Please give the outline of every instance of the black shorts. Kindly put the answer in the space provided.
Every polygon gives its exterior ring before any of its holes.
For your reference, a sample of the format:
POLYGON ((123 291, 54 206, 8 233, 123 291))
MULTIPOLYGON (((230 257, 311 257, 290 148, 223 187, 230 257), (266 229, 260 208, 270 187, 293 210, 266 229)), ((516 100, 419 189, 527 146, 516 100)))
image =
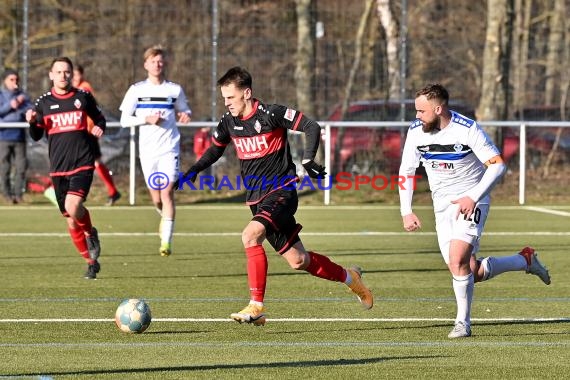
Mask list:
POLYGON ((273 248, 280 254, 284 253, 293 245, 300 240, 298 234, 302 226, 296 222, 294 215, 298 206, 298 198, 296 190, 277 190, 267 195, 261 202, 250 206, 251 211, 253 216, 252 220, 262 223, 266 229, 266 238, 273 248))
POLYGON ((86 200, 93 180, 93 170, 84 170, 69 176, 54 176, 51 178, 53 183, 58 205, 61 212, 64 216, 68 216, 68 215, 65 209, 65 199, 67 194, 77 195, 86 200))

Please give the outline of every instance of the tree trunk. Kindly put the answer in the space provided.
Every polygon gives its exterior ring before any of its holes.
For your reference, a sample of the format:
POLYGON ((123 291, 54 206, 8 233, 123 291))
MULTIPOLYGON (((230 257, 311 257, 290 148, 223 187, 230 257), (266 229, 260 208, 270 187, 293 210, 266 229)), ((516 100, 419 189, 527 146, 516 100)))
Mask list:
POLYGON ((554 0, 554 9, 548 11, 549 15, 549 31, 547 49, 545 73, 545 104, 550 105, 555 104, 555 99, 558 99, 560 78, 559 75, 563 64, 568 64, 562 60, 563 56, 564 34, 564 26, 562 18, 565 11, 565 0, 554 0))
MULTIPOLYGON (((561 92, 560 109, 561 120, 566 120, 566 104, 570 82, 570 69, 567 68, 567 64, 561 65, 562 62, 567 63, 570 56, 569 47, 570 49, 570 22, 566 29, 566 35, 564 32, 564 24, 561 16, 565 14, 565 0, 555 0, 554 9, 550 22, 549 51, 547 58, 547 65, 546 69, 547 73, 545 93, 546 91, 546 104, 554 103, 553 94, 556 88, 561 92), (554 77, 556 72, 560 72, 560 88, 556 86, 556 80, 554 77)), ((559 146, 563 128, 559 127, 557 131, 553 145, 548 155, 543 168, 542 178, 547 178, 549 174, 549 170, 559 146)))
MULTIPOLYGON (((354 59, 344 91, 344 95, 341 110, 341 120, 344 120, 349 104, 353 85, 355 76, 360 64, 362 53, 362 44, 364 33, 368 24, 374 0, 367 0, 366 2, 365 9, 360 20, 355 42, 355 50, 354 59)), ((334 150, 334 162, 337 163, 337 170, 340 170, 340 158, 339 154, 342 144, 344 136, 344 128, 340 127, 338 133, 334 150)))
POLYGON ((311 12, 312 4, 312 0, 295 0, 296 4, 297 24, 297 50, 295 72, 296 96, 298 105, 303 111, 307 115, 314 118, 316 117, 314 103, 312 93, 314 77, 313 75, 314 61, 314 33, 313 33, 311 12))
MULTIPOLYGON (((499 116, 503 114, 506 106, 507 95, 505 91, 505 83, 508 79, 508 62, 505 62, 508 58, 507 52, 510 48, 510 38, 509 34, 512 29, 510 26, 511 20, 509 16, 509 12, 512 8, 512 0, 489 0, 487 4, 487 18, 486 41, 483 54, 482 85, 480 102, 476 112, 478 120, 496 120, 499 116)), ((486 130, 499 146, 500 140, 499 129, 495 127, 491 127, 486 130)))
POLYGON ((514 71, 513 106, 515 112, 522 120, 524 107, 526 101, 525 96, 527 88, 526 87, 528 71, 528 63, 529 41, 530 32, 531 4, 531 0, 516 0, 515 10, 517 8, 517 13, 515 17, 516 23, 516 30, 515 35, 516 42, 513 51, 513 67, 514 71))
POLYGON ((387 73, 389 99, 400 99, 400 82, 399 78, 400 72, 399 49, 400 44, 399 27, 397 20, 390 5, 391 0, 377 0, 376 7, 377 14, 386 36, 387 73))

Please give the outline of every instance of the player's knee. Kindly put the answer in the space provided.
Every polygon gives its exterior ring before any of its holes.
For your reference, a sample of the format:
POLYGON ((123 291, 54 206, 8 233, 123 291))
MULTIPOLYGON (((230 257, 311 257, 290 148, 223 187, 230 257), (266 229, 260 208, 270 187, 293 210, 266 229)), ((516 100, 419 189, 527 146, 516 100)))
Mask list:
POLYGON ((300 253, 296 254, 294 254, 287 257, 288 264, 289 264, 292 269, 297 270, 304 270, 308 267, 309 261, 308 256, 300 253))
POLYGON ((257 245, 262 244, 262 243, 264 239, 264 235, 263 231, 258 230, 249 226, 243 230, 242 235, 242 242, 244 246, 245 247, 249 247, 257 245))
POLYGON ((66 198, 65 203, 65 210, 67 214, 73 217, 76 217, 80 212, 81 206, 81 202, 78 202, 74 199, 72 199, 66 198))

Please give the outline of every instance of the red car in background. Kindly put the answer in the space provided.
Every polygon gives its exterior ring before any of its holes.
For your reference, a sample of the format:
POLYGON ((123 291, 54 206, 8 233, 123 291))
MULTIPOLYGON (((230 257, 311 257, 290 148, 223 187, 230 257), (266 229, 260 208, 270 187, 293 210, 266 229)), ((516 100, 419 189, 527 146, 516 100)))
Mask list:
MULTIPOLYGON (((559 131, 559 127, 527 127, 526 132, 527 150, 531 165, 538 166, 545 156, 549 154, 553 147, 554 142, 559 131)), ((558 106, 538 106, 523 109, 522 115, 515 115, 518 120, 525 121, 562 121, 562 117, 558 106)), ((514 160, 518 160, 520 128, 503 128, 502 141, 503 139, 503 156, 507 162, 514 160)), ((561 128, 558 148, 562 155, 562 159, 566 162, 570 162, 570 128, 561 128)), ((570 115, 570 108, 566 114, 566 120, 570 115)))
MULTIPOLYGON (((331 174, 342 172, 367 175, 386 174, 397 174, 400 163, 402 149, 407 127, 335 127, 331 128, 332 165, 333 169, 331 174)), ((343 121, 397 121, 401 120, 400 114, 401 110, 401 102, 397 101, 377 100, 360 100, 350 103, 343 121)), ((405 119, 408 123, 414 120, 416 113, 414 99, 408 99, 404 101, 405 113, 405 119)), ((474 111, 462 103, 450 101, 450 108, 468 117, 474 118, 474 111)), ((331 121, 341 121, 341 111, 342 105, 337 105, 326 120, 331 121)))

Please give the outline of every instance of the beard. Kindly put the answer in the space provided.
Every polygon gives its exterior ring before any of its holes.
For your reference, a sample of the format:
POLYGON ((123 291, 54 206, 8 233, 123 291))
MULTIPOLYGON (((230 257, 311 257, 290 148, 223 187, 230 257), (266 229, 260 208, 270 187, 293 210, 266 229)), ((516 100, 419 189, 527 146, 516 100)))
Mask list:
POLYGON ((441 118, 437 117, 435 119, 430 122, 423 122, 422 127, 423 132, 428 133, 441 130, 440 129, 440 119, 441 118))

